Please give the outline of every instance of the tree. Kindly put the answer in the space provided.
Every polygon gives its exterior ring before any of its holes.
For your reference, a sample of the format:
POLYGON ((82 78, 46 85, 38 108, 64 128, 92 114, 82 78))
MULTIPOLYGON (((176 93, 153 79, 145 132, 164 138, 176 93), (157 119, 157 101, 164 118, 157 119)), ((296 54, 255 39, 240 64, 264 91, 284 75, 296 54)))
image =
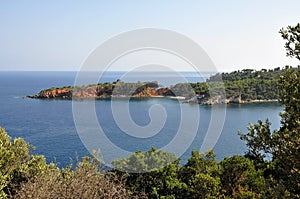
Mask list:
POLYGON ((117 159, 112 162, 115 170, 114 171, 121 176, 127 175, 126 182, 127 186, 131 191, 136 192, 145 192, 149 198, 175 198, 179 193, 180 195, 181 190, 186 188, 186 185, 178 179, 179 159, 173 154, 164 151, 158 150, 152 147, 149 151, 144 152, 140 151, 135 152, 127 158, 117 159))
POLYGON ((264 178, 261 170, 256 170, 252 160, 241 156, 235 155, 231 157, 226 158, 220 162, 221 168, 221 172, 220 176, 222 184, 222 188, 225 195, 234 198, 259 198, 263 196, 265 188, 265 183, 264 178))
POLYGON ((285 47, 287 51, 287 56, 294 57, 300 60, 300 23, 299 23, 295 26, 289 26, 285 29, 286 28, 282 28, 280 31, 281 36, 286 40, 285 47))
POLYGON ((193 149, 192 154, 187 163, 187 164, 182 167, 180 171, 180 178, 184 183, 188 185, 188 189, 182 191, 182 198, 211 198, 218 197, 220 192, 221 187, 221 183, 219 175, 219 168, 217 163, 215 159, 215 155, 212 150, 207 152, 206 154, 201 153, 193 149))
POLYGON ((112 162, 114 169, 127 172, 130 173, 143 173, 147 172, 154 171, 161 168, 166 166, 171 163, 175 163, 177 164, 179 160, 177 159, 175 155, 164 151, 158 150, 153 147, 150 150, 145 152, 141 151, 137 151, 131 154, 128 158, 124 158, 116 159, 112 162))
POLYGON ((273 138, 274 146, 273 159, 277 161, 278 167, 282 173, 281 177, 286 183, 286 184, 293 193, 300 193, 300 94, 300 68, 294 71, 290 69, 286 70, 285 76, 281 77, 279 84, 280 96, 280 103, 284 104, 285 108, 284 112, 281 113, 281 128, 277 131, 274 132, 273 138))
MULTIPOLYGON (((300 198, 300 117, 300 69, 287 67, 284 74, 280 78, 278 85, 279 95, 279 102, 284 105, 284 111, 280 114, 281 118, 281 125, 280 129, 273 131, 270 130, 270 124, 268 120, 264 123, 260 121, 257 124, 249 126, 247 135, 240 133, 241 139, 246 141, 246 143, 249 148, 248 155, 257 161, 259 167, 263 163, 265 167, 265 176, 272 181, 276 180, 276 185, 280 184, 285 187, 285 189, 291 193, 290 197, 300 198), (266 155, 272 160, 269 162, 267 161, 263 162, 266 155)), ((288 26, 287 30, 281 28, 280 32, 283 38, 287 41, 285 46, 287 50, 287 55, 290 56, 295 57, 300 60, 299 54, 300 32, 300 26, 299 24, 294 27, 288 26)))
POLYGON ((0 197, 5 198, 10 195, 13 195, 18 188, 20 187, 21 183, 27 182, 28 180, 45 171, 48 167, 53 165, 47 165, 44 156, 30 155, 30 145, 21 138, 15 138, 12 142, 10 137, 3 128, 0 128, 0 197))

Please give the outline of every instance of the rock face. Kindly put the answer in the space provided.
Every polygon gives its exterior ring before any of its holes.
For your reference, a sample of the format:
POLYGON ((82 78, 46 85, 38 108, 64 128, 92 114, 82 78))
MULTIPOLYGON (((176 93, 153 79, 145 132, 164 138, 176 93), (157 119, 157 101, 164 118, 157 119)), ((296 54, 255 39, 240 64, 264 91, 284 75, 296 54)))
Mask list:
POLYGON ((226 97, 221 95, 217 95, 212 97, 208 97, 203 95, 199 96, 196 96, 188 100, 185 101, 188 103, 197 103, 205 105, 223 104, 234 104, 232 103, 241 104, 246 102, 241 99, 241 96, 231 96, 226 98, 226 97))
POLYGON ((53 98, 72 98, 72 91, 69 89, 62 89, 56 88, 58 89, 53 89, 43 90, 36 95, 32 96, 28 96, 26 97, 33 98, 48 98, 46 99, 53 98))
POLYGON ((171 89, 167 88, 160 88, 157 90, 157 94, 161 96, 175 96, 175 95, 172 91, 171 89))
POLYGON ((85 89, 81 89, 73 92, 73 96, 71 97, 80 98, 95 98, 99 97, 99 90, 96 88, 89 88, 85 89))
POLYGON ((157 90, 153 88, 147 87, 145 89, 140 92, 135 93, 132 95, 138 97, 153 96, 157 96, 158 94, 157 95, 157 90))
POLYGON ((237 103, 238 104, 245 103, 241 98, 241 96, 234 96, 232 97, 228 98, 230 99, 226 99, 226 102, 227 104, 232 103, 237 103))
POLYGON ((218 104, 222 104, 226 103, 226 100, 223 96, 219 95, 217 96, 216 96, 208 98, 204 98, 204 99, 199 101, 200 104, 209 105, 218 104))

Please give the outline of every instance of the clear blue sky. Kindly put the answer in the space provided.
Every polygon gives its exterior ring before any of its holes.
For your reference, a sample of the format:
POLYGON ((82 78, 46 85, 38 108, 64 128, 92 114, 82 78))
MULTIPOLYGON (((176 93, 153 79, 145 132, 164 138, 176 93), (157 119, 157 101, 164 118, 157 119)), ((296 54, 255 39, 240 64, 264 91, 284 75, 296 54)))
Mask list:
POLYGON ((170 29, 186 35, 202 46, 220 70, 227 71, 244 68, 271 68, 288 64, 297 64, 293 59, 285 57, 284 42, 278 33, 279 29, 288 25, 294 25, 300 21, 300 0, 280 0, 226 0, 203 0, 191 1, 169 0, 159 0, 143 1, 139 0, 99 1, 54 0, 28 0, 24 1, 6 0, 0 0, 0 70, 78 70, 81 64, 91 51, 108 38, 119 33, 137 28, 150 27, 170 29))

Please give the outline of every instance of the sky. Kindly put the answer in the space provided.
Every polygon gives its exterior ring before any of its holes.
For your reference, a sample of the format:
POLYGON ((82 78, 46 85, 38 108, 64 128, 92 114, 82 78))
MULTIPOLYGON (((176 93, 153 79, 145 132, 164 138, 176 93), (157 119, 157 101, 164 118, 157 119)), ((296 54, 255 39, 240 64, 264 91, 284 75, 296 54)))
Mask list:
MULTIPOLYGON (((133 0, 90 1, 68 0, 19 0, 0 0, 0 70, 73 71, 80 70, 81 65, 93 50, 108 39, 123 32, 146 27, 172 30, 184 35, 198 43, 205 51, 220 71, 230 71, 247 68, 258 69, 264 68, 268 69, 288 65, 297 65, 296 60, 285 56, 284 42, 278 32, 283 27, 290 25, 296 25, 300 20, 300 0, 294 0, 226 0, 212 0, 208 1, 200 0, 195 1, 189 0, 185 1, 175 0, 153 0, 149 1, 133 0)), ((126 62, 121 62, 115 66, 115 70, 126 70, 126 62)), ((178 66, 181 71, 186 69, 178 66)), ((142 55, 138 56, 143 61, 142 55)))

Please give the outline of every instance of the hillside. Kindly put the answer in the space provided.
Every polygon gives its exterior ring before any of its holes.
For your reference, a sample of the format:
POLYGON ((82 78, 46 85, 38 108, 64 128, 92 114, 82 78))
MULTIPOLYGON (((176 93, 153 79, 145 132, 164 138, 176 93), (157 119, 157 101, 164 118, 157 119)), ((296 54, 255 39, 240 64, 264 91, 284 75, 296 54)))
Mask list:
POLYGON ((231 102, 243 103, 257 101, 273 101, 278 99, 278 94, 277 83, 284 71, 285 70, 278 67, 274 69, 268 70, 264 69, 257 71, 251 69, 247 69, 236 71, 229 73, 219 73, 210 77, 205 83, 190 83, 197 96, 202 96, 203 98, 199 101, 206 101, 211 100, 212 96, 216 97, 220 96, 225 95, 226 100, 234 100, 231 102), (225 87, 225 93, 223 89, 221 89, 225 87))

